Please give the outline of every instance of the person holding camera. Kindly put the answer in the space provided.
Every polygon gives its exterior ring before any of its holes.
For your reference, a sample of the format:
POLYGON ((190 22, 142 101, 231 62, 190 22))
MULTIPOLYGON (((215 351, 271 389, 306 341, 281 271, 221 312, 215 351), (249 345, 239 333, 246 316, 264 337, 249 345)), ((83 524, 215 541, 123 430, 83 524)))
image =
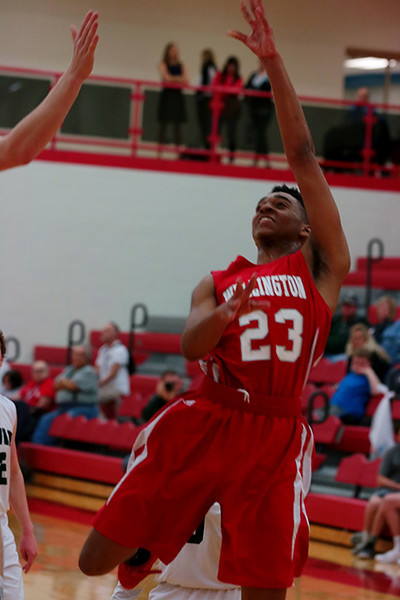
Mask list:
POLYGON ((142 412, 142 421, 147 423, 153 416, 178 394, 182 391, 183 381, 175 370, 166 370, 161 375, 161 377, 156 387, 155 393, 144 408, 142 412))

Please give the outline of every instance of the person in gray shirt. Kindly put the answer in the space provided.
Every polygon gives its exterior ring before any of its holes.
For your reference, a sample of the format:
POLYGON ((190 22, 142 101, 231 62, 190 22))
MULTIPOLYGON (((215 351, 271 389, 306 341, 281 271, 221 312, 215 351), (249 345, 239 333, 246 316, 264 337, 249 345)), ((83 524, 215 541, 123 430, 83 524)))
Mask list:
POLYGON ((98 403, 98 386, 97 375, 94 369, 90 364, 90 358, 88 350, 83 346, 75 346, 72 350, 71 361, 71 365, 67 366, 55 381, 56 397, 56 402, 57 408, 41 417, 35 430, 32 436, 32 441, 39 444, 54 445, 57 439, 51 436, 49 432, 53 421, 57 416, 67 413, 74 417, 80 415, 82 415, 90 419, 99 416, 98 403))

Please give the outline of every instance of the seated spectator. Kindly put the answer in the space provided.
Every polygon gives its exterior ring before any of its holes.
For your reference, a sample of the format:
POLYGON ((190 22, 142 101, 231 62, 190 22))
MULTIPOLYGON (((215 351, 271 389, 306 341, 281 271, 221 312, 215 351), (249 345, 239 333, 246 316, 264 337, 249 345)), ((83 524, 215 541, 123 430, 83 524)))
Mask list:
POLYGON ((384 331, 382 335, 382 348, 386 351, 390 358, 392 363, 395 364, 400 363, 400 318, 392 324, 387 327, 384 331))
POLYGON ((14 369, 11 369, 4 374, 2 379, 3 389, 3 395, 7 397, 8 399, 13 400, 17 398, 22 387, 24 383, 22 375, 19 371, 14 369))
MULTIPOLYGON (((25 414, 20 404, 26 404, 29 410, 21 439, 29 439, 31 434, 35 428, 40 417, 45 413, 49 412, 55 408, 55 392, 53 379, 49 377, 49 368, 46 362, 40 360, 34 362, 32 366, 32 379, 22 387, 14 399, 18 405, 17 408, 21 414, 25 414)), ((17 424, 20 425, 20 416, 17 424)))
POLYGON ((130 391, 130 383, 128 370, 129 358, 129 353, 127 348, 118 340, 119 333, 119 329, 115 323, 109 323, 104 328, 102 332, 102 341, 105 343, 100 347, 95 364, 95 369, 99 377, 99 396, 100 410, 106 418, 111 419, 116 417, 118 405, 122 396, 129 395, 130 391))
POLYGON ((55 380, 54 385, 56 392, 55 400, 57 408, 48 413, 41 416, 32 437, 33 443, 52 445, 56 444, 56 438, 52 437, 49 433, 50 428, 53 421, 57 416, 67 413, 74 417, 79 415, 83 415, 90 419, 98 416, 98 391, 97 376, 94 369, 90 364, 90 357, 89 352, 84 346, 76 346, 72 348, 71 362, 55 380))
POLYGON ((346 359, 345 353, 351 327, 355 324, 361 322, 365 322, 365 320, 357 316, 358 304, 358 299, 356 295, 345 295, 342 299, 338 310, 334 315, 332 319, 331 326, 325 350, 325 356, 333 360, 341 360, 346 359))
POLYGON ((33 411, 31 412, 37 411, 41 413, 48 412, 55 408, 55 392, 53 379, 49 377, 49 369, 48 364, 44 361, 38 360, 33 363, 32 368, 32 379, 20 389, 18 396, 14 399, 20 399, 27 403, 33 411))
POLYGON ((168 370, 163 372, 159 381, 156 387, 156 393, 152 397, 149 402, 144 408, 142 412, 142 421, 147 422, 162 408, 171 400, 177 396, 182 390, 183 383, 177 372, 172 370, 168 370))
POLYGON ((346 348, 346 354, 349 358, 349 369, 350 367, 350 359, 356 349, 363 348, 367 349, 369 351, 372 368, 380 380, 383 383, 391 365, 391 361, 388 354, 375 340, 367 326, 361 323, 357 323, 351 327, 349 338, 346 348))
POLYGON ((373 335, 378 344, 381 344, 383 334, 386 328, 393 324, 395 321, 397 306, 396 300, 392 296, 384 295, 379 297, 375 303, 376 315, 377 323, 372 328, 373 335))
POLYGON ((357 424, 361 423, 365 415, 366 408, 371 396, 380 393, 383 387, 381 382, 372 368, 370 352, 364 348, 355 349, 350 360, 350 370, 341 381, 330 400, 330 414, 337 415, 346 424, 357 424))
POLYGON ((385 524, 389 526, 393 539, 393 549, 383 554, 375 555, 377 562, 397 562, 400 558, 400 522, 399 518, 400 504, 400 423, 396 422, 395 427, 396 445, 386 452, 381 463, 377 480, 378 487, 368 501, 364 517, 363 531, 352 537, 356 545, 351 552, 360 558, 373 558, 375 554, 375 544, 385 524))

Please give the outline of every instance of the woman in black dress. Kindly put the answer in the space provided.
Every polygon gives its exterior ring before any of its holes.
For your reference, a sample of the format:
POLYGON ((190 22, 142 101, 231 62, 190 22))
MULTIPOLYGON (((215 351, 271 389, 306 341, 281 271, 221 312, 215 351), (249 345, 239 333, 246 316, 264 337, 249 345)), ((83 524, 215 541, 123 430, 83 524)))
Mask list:
POLYGON ((161 91, 158 110, 159 132, 158 140, 160 144, 164 144, 166 130, 166 126, 170 123, 174 125, 174 142, 178 147, 181 143, 181 123, 186 122, 186 113, 185 102, 182 90, 173 86, 175 84, 188 84, 188 76, 186 66, 180 61, 178 47, 173 43, 168 43, 164 51, 162 60, 159 65, 159 71, 162 81, 165 85, 161 91), (172 84, 172 87, 168 86, 172 84))

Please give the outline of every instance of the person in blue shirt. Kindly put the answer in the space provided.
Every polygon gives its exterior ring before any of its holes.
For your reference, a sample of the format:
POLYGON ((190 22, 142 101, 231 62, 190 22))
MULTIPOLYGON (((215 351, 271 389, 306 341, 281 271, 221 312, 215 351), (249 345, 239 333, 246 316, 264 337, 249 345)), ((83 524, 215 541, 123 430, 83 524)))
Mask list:
POLYGON ((371 396, 380 393, 382 388, 382 384, 372 368, 370 352, 364 348, 359 348, 354 350, 351 360, 350 370, 342 380, 330 400, 330 413, 338 416, 345 424, 357 424, 361 422, 365 414, 366 408, 371 396))

